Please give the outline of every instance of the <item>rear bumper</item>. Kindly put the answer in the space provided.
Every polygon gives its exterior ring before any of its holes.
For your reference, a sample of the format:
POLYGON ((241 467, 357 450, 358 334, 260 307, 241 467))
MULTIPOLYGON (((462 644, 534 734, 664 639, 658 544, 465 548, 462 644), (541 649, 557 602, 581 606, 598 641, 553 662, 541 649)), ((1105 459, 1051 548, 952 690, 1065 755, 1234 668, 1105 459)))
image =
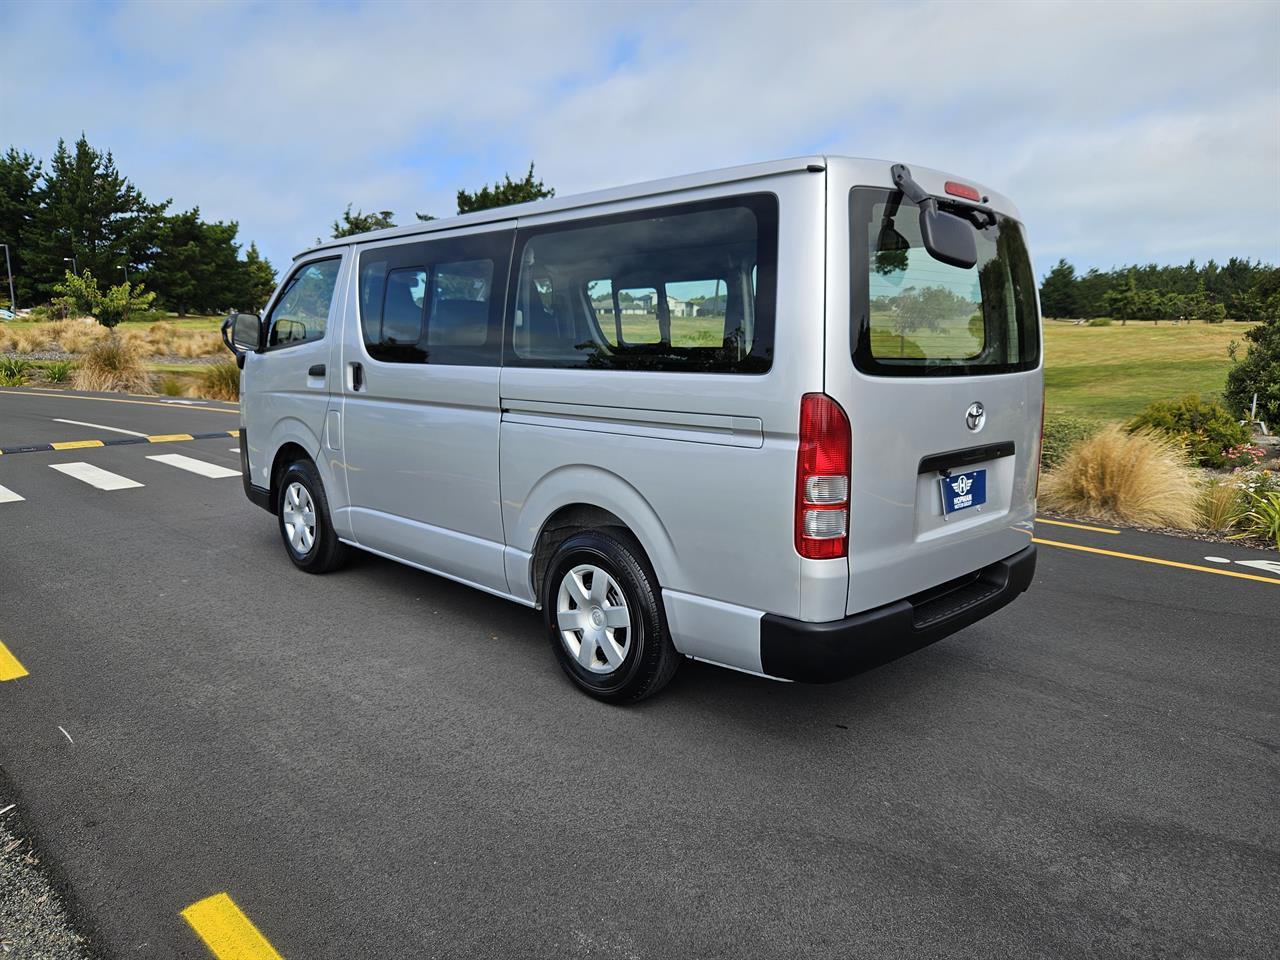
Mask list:
POLYGON ((1037 547, 1032 545, 969 576, 915 596, 835 621, 810 623, 765 613, 760 622, 760 651, 763 673, 784 679, 820 683, 840 680, 883 664, 942 639, 1005 606, 1029 587, 1034 574, 1037 547))

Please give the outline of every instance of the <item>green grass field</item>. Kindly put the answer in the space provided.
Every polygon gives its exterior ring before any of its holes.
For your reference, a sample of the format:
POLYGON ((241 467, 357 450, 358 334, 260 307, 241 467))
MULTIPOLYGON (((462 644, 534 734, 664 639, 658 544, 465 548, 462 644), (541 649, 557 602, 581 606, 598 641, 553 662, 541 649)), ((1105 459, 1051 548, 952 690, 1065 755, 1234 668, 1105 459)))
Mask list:
POLYGON ((1244 333, 1252 324, 1241 323, 1173 325, 1131 321, 1127 326, 1091 327, 1049 322, 1045 324, 1046 415, 1071 414, 1098 420, 1130 419, 1151 402, 1193 392, 1206 396, 1220 396, 1231 362, 1227 351, 1230 341, 1240 342, 1241 355, 1245 349, 1244 333))

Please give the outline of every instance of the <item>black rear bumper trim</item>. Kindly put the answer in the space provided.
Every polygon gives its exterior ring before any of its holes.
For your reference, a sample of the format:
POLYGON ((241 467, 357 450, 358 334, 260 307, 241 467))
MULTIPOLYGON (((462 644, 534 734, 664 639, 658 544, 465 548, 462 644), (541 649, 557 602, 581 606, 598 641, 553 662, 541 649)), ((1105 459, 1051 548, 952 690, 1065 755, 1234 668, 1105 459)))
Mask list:
POLYGON ((946 587, 939 588, 835 621, 811 623, 770 614, 762 616, 760 630, 762 672, 775 677, 810 683, 834 682, 870 670, 946 637, 1005 606, 1029 587, 1035 571, 1036 547, 1032 545, 946 587))

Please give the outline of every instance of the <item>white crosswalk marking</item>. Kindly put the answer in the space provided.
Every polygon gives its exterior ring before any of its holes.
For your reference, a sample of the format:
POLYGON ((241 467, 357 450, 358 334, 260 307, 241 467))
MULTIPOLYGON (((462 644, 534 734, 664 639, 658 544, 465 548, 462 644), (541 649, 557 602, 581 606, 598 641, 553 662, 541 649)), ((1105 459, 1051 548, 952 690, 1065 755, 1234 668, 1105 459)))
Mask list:
POLYGON ((116 490, 143 487, 142 483, 126 478, 85 462, 72 462, 61 464, 49 464, 51 468, 102 490, 116 490))
POLYGON ((0 486, 0 503, 6 503, 23 501, 26 498, 3 486, 0 486))
POLYGON ((179 454, 163 454, 159 455, 148 455, 147 459, 159 462, 209 478, 222 478, 240 476, 240 471, 231 469, 179 454))

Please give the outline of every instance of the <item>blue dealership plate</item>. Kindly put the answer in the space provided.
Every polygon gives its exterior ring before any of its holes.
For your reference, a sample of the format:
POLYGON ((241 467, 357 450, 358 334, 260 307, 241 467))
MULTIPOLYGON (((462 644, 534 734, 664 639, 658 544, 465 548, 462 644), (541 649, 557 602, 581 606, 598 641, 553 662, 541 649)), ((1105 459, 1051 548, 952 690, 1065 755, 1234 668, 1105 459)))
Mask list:
POLYGON ((981 469, 964 473, 953 474, 939 479, 942 499, 944 517, 959 511, 984 504, 986 500, 986 469, 981 469))

